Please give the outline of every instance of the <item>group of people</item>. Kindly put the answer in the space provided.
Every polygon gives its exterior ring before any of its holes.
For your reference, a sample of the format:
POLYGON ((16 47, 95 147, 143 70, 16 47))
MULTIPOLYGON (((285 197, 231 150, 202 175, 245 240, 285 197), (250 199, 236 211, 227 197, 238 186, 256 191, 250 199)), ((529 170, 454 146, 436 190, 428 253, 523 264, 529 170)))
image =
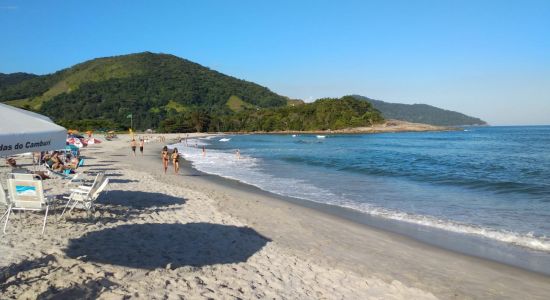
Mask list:
POLYGON ((80 160, 77 156, 69 155, 71 154, 65 154, 63 158, 61 151, 53 151, 52 153, 46 152, 41 152, 38 159, 41 164, 45 164, 51 169, 57 172, 62 172, 67 171, 71 172, 77 168, 80 160))
MULTIPOLYGON (((164 172, 166 175, 167 171, 169 162, 171 161, 174 167, 175 174, 178 174, 179 170, 179 162, 180 156, 177 148, 175 148, 170 152, 167 146, 164 146, 161 152, 161 156, 164 172)), ((130 144, 134 158, 136 155, 136 151, 138 144, 135 138, 132 138, 130 144)), ((142 156, 144 149, 145 138, 139 138, 139 150, 142 156)), ((203 144, 202 149, 202 153, 203 157, 206 156, 206 148, 203 144)), ((185 143, 187 147, 187 137, 185 139, 180 137, 180 143, 185 143)), ((237 149, 235 153, 237 159, 240 159, 240 151, 237 149)), ((198 144, 195 144, 195 147, 198 148, 198 144)), ((162 136, 161 142, 165 138, 162 136)))
POLYGON ((164 173, 166 174, 168 168, 168 164, 170 160, 171 160, 174 166, 174 170, 175 174, 178 174, 179 170, 179 153, 177 148, 172 149, 174 150, 170 153, 167 146, 164 146, 161 152, 162 164, 163 162, 164 173))
MULTIPOLYGON (((132 152, 135 158, 136 154, 137 143, 135 139, 136 138, 132 138, 131 142, 131 146, 132 152)), ((143 153, 145 140, 144 138, 140 138, 139 141, 139 149, 142 156, 143 156, 143 153)))

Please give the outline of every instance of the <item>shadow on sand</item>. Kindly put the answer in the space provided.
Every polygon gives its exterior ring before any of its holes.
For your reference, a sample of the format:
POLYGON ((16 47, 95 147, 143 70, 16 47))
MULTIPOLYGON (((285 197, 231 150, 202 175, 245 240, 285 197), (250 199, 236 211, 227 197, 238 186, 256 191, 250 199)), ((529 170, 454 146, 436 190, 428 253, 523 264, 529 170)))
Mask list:
POLYGON ((138 180, 124 179, 110 179, 109 183, 127 183, 138 182, 138 180))
MULTIPOLYGON (((0 294, 2 294, 2 299, 15 298, 20 297, 20 295, 14 295, 8 296, 3 294, 10 289, 22 292, 19 287, 37 282, 44 281, 43 276, 51 272, 56 272, 60 267, 52 267, 52 263, 56 266, 56 258, 52 255, 48 255, 32 260, 27 260, 5 267, 0 268, 0 294), (18 275, 27 272, 24 277, 18 275), (10 278, 9 282, 6 281, 10 278)), ((70 287, 60 289, 53 285, 49 285, 47 290, 36 296, 36 299, 94 299, 98 297, 104 289, 117 285, 103 277, 96 280, 89 280, 81 284, 75 282, 71 283, 70 287)))
POLYGON ((74 285, 70 287, 63 289, 57 289, 51 286, 44 292, 37 296, 36 300, 51 300, 80 299, 94 299, 98 298, 101 294, 103 289, 113 286, 116 286, 116 284, 104 278, 97 280, 90 280, 82 284, 78 285, 74 285))
POLYGON ((136 191, 111 190, 107 192, 96 201, 95 213, 93 218, 84 217, 84 212, 80 211, 76 212, 74 211, 66 217, 67 221, 83 223, 97 223, 95 222, 109 223, 121 221, 127 221, 144 213, 158 212, 179 209, 181 209, 181 205, 185 204, 185 199, 172 196, 160 193, 156 193, 136 191))
MULTIPOLYGON (((98 199, 97 203, 103 205, 109 206, 122 207, 125 209, 143 209, 161 207, 181 204, 185 204, 185 199, 172 196, 160 193, 144 192, 138 191, 112 190, 107 193, 105 197, 98 199)), ((116 179, 112 179, 114 182, 116 179)))
POLYGON ((46 255, 46 256, 32 260, 25 260, 21 262, 4 267, 0 267, 0 290, 1 292, 5 291, 8 287, 13 285, 18 286, 26 282, 24 280, 34 280, 37 278, 18 278, 8 284, 6 281, 9 277, 15 276, 19 273, 25 272, 31 270, 45 267, 56 259, 51 255, 46 255))
POLYGON ((92 262, 103 263, 142 269, 171 268, 173 269, 184 266, 193 266, 198 267, 217 264, 223 264, 244 262, 271 241, 250 228, 208 223, 189 223, 187 224, 143 224, 123 225, 116 227, 88 233, 79 238, 70 240, 65 252, 70 257, 92 262))

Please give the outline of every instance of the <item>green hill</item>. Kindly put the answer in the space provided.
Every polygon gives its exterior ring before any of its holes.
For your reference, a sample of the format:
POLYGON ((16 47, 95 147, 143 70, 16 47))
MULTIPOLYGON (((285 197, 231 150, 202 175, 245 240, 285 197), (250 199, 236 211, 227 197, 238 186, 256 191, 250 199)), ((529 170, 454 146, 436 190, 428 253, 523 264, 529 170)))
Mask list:
POLYGON ((31 78, 37 77, 37 75, 28 73, 24 73, 20 72, 18 73, 14 73, 8 74, 0 73, 0 90, 2 90, 6 89, 11 86, 18 84, 23 81, 29 79, 33 79, 31 78))
POLYGON ((14 86, 18 86, 21 82, 37 77, 38 76, 34 74, 24 73, 14 73, 8 74, 0 73, 0 95, 12 95, 11 98, 16 99, 21 97, 24 95, 17 94, 16 90, 22 93, 23 89, 19 88, 15 88, 14 86))
POLYGON ((225 105, 231 97, 237 97, 248 104, 263 108, 287 105, 287 98, 274 93, 265 87, 216 72, 193 62, 171 55, 145 52, 134 54, 94 59, 54 73, 35 77, 10 85, 8 89, 0 91, 0 101, 10 104, 39 111, 61 122, 89 119, 103 119, 122 125, 128 123, 127 116, 133 114, 135 127, 140 129, 156 127, 161 120, 170 115, 180 113, 187 108, 207 107, 211 110, 222 111, 232 111, 225 105))
POLYGON ((379 110, 386 119, 393 119, 411 122, 428 124, 440 126, 453 126, 476 125, 486 125, 487 123, 481 119, 465 115, 461 113, 443 109, 424 104, 410 104, 390 103, 378 100, 371 99, 363 96, 355 95, 353 96, 357 99, 367 101, 371 103, 375 108, 379 110))

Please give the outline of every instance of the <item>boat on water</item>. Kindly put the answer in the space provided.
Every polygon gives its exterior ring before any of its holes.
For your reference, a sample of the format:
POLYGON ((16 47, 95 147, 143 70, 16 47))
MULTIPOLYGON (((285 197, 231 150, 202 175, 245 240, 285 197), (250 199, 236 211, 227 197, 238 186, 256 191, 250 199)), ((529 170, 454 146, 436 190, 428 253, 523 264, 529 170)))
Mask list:
POLYGON ((319 139, 323 139, 327 137, 324 135, 317 135, 316 137, 319 139))
POLYGON ((222 142, 227 142, 231 140, 230 138, 223 138, 218 141, 222 142))

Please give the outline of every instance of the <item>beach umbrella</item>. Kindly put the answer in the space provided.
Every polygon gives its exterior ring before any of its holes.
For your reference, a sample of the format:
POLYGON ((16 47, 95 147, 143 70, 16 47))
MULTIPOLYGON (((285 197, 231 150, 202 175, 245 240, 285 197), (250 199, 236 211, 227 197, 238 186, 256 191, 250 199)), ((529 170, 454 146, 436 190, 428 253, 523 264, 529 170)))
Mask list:
POLYGON ((0 156, 7 156, 21 153, 36 152, 60 149, 64 149, 67 133, 66 129, 54 123, 48 117, 35 113, 0 103, 0 156))
POLYGON ((79 148, 85 147, 88 144, 81 139, 74 137, 70 137, 66 139, 66 143, 70 145, 73 145, 79 148))
POLYGON ((94 138, 89 138, 85 140, 87 144, 97 144, 101 143, 101 140, 94 138))

